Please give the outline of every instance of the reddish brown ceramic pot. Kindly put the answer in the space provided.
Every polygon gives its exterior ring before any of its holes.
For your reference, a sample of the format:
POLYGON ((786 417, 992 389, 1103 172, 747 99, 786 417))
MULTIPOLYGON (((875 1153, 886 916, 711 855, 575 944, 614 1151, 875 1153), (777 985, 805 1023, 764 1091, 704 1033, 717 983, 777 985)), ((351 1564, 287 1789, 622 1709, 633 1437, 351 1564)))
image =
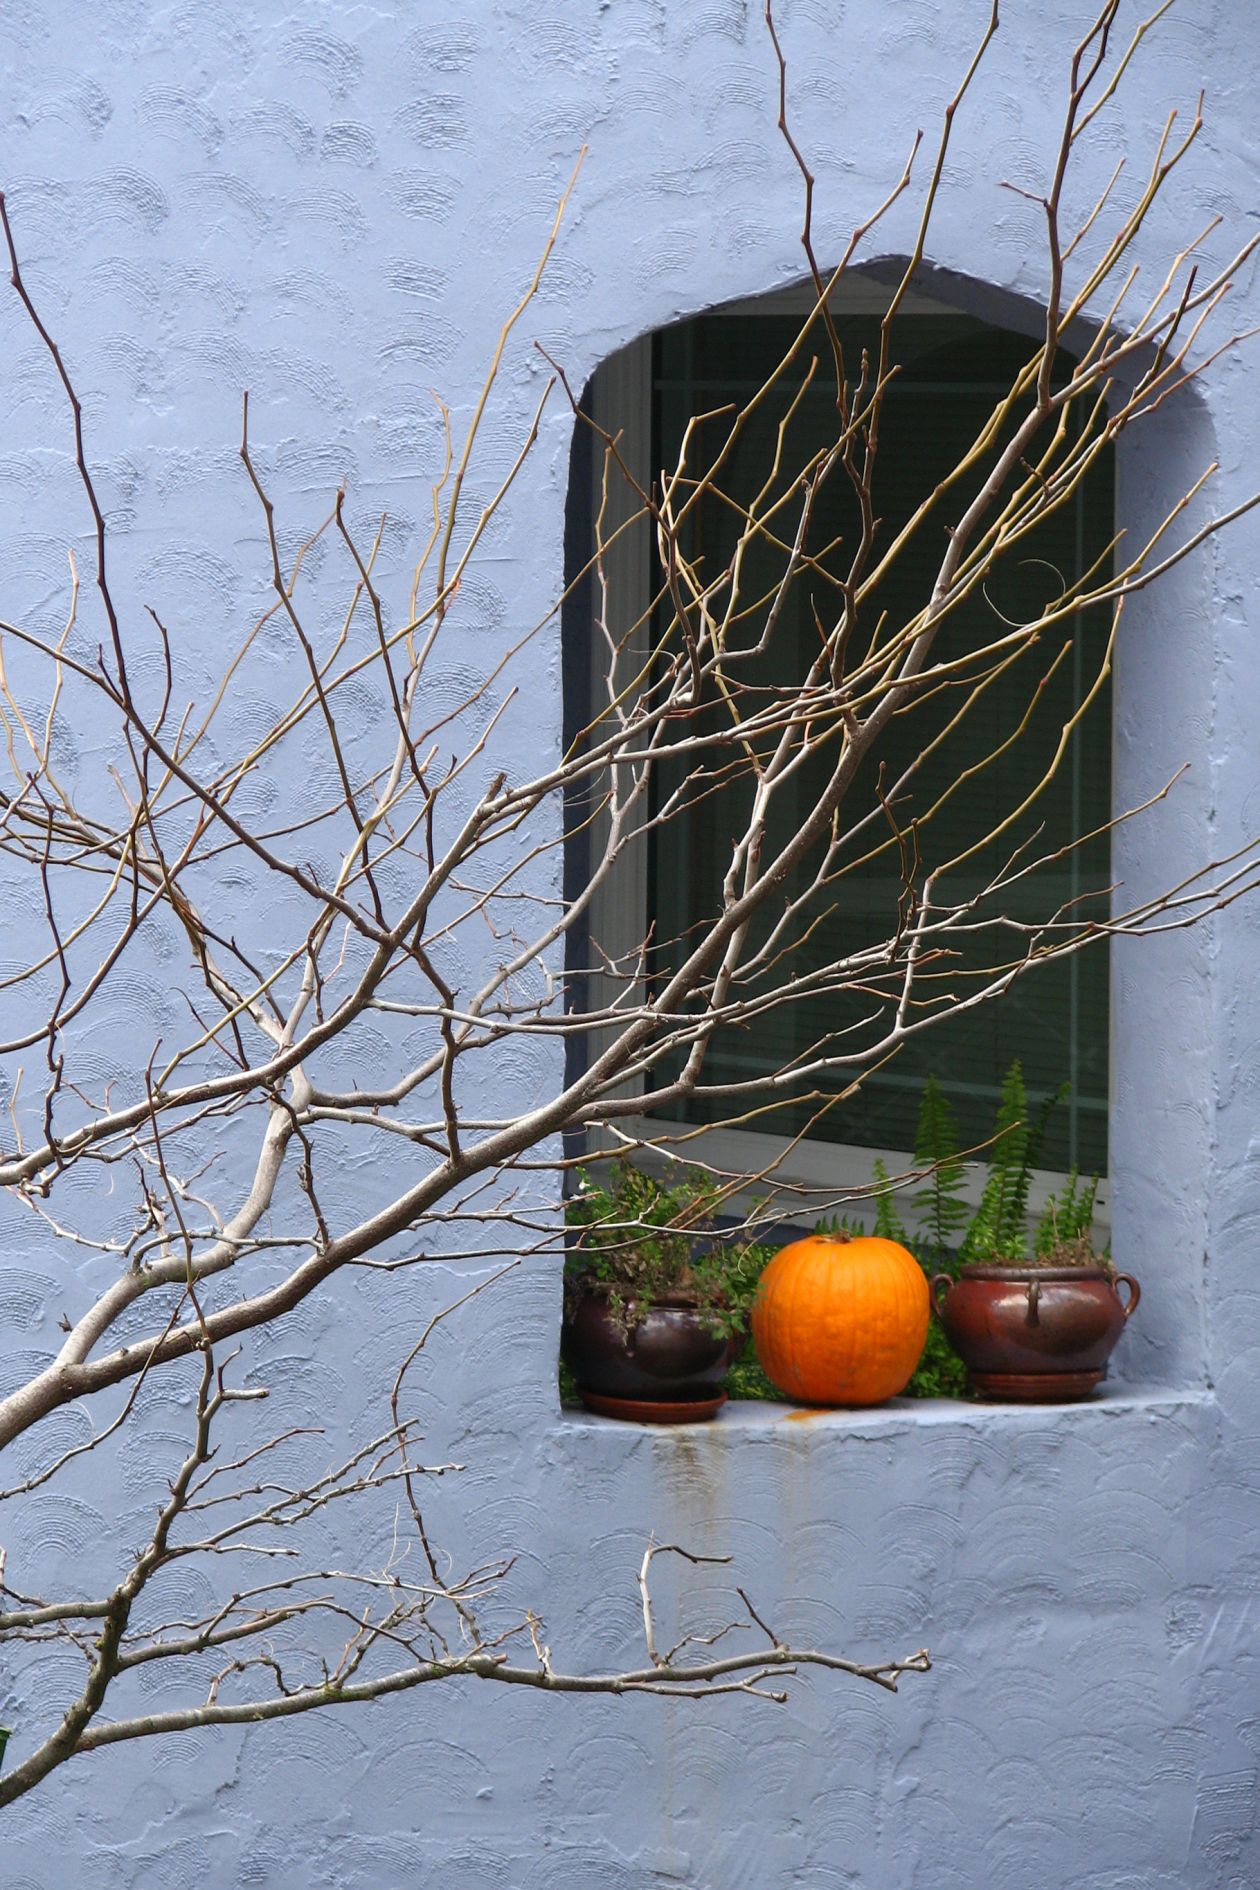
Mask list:
POLYGON ((931 1279, 931 1301, 948 1339, 965 1363, 972 1386, 984 1396, 1004 1400, 1054 1402, 1089 1397, 1105 1374, 1108 1357, 1141 1295, 1137 1281, 1127 1274, 1111 1274, 1102 1267, 1047 1268, 993 1265, 964 1265, 956 1281, 941 1273, 931 1279), (1127 1288, 1127 1301, 1117 1290, 1127 1288))
POLYGON ((561 1351, 583 1394, 590 1391, 605 1398, 673 1403, 715 1400, 728 1368, 743 1347, 744 1335, 732 1337, 713 1333, 689 1300, 662 1295, 641 1315, 630 1305, 627 1322, 615 1318, 606 1293, 593 1286, 562 1324, 561 1351))

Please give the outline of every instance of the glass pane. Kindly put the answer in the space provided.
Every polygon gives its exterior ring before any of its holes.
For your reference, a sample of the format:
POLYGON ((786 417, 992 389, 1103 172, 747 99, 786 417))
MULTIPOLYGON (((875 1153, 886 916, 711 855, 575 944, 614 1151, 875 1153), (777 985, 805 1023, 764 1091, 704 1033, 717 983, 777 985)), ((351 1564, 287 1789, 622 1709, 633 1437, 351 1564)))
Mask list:
MULTIPOLYGON (((1056 1113, 1041 1165, 1105 1172, 1108 1069, 1108 972, 1105 944, 1022 978, 1002 1000, 927 1029, 866 1080, 857 1099, 830 1107, 808 1132, 816 1139, 909 1149, 923 1078, 934 1071, 951 1098, 965 1146, 990 1135, 1002 1074, 1019 1057, 1033 1103, 1069 1082, 1070 1098, 1056 1113)), ((900 828, 922 820, 928 862, 946 861, 982 838, 1048 768, 1064 725, 1094 676, 1108 630, 1105 610, 1057 628, 988 688, 978 709, 925 760, 895 807, 900 828), (960 788, 960 777, 1002 743, 1032 704, 1024 736, 960 788)), ((904 367, 882 415, 876 494, 882 546, 957 462, 1034 344, 961 318, 925 316, 905 320, 904 367)), ((795 330, 786 318, 712 317, 666 332, 657 342, 655 465, 673 465, 688 417, 746 398, 772 369, 795 330)), ((961 655, 1001 630, 998 615, 1024 622, 1106 549, 1114 511, 1110 462, 1097 467, 1075 502, 1046 522, 941 631, 941 654, 961 655)), ((975 894, 1020 841, 1030 843, 1031 857, 1055 855, 1071 836, 1105 825, 1110 802, 1110 690, 1105 684, 1073 737, 1058 773, 1023 820, 942 884, 942 897, 975 894)), ((722 865, 747 808, 747 788, 738 785, 697 799, 655 846, 651 877, 658 973, 669 969, 691 928, 719 906, 722 865)), ((883 817, 853 839, 823 918, 794 938, 790 969, 803 976, 840 955, 888 939, 902 885, 898 848, 883 817)), ((853 1028, 858 1043, 878 1034, 879 992, 801 1000, 714 1040, 705 1080, 734 1082, 776 1069, 823 1038, 853 1028)), ((1106 836, 1068 853, 1004 895, 1003 910, 1029 923, 1109 881, 1109 844, 1106 836)), ((870 612, 897 623, 922 608, 944 548, 943 523, 960 509, 953 496, 882 581, 870 612)), ((781 690, 805 670, 818 639, 807 588, 800 586, 770 653, 739 672, 750 689, 781 690)), ((743 501, 764 481, 791 386, 747 422, 722 472, 725 491, 743 501)), ((961 691, 927 699, 892 725, 881 750, 885 788, 936 738, 960 705, 961 691)), ((787 436, 785 464, 798 465, 834 435, 834 399, 822 378, 802 399, 787 436)), ((713 501, 699 514, 688 550, 709 573, 723 569, 738 536, 734 509, 713 501)), ((833 478, 816 515, 812 543, 841 542, 835 569, 845 562, 859 522, 850 489, 833 478)), ((825 758, 800 774, 795 801, 778 805, 768 838, 771 850, 784 844, 825 777, 825 758)), ((744 557, 743 591, 751 599, 768 594, 782 569, 783 552, 764 546, 744 557)), ((958 957, 928 972, 924 989, 964 994, 975 985, 981 959, 958 957)), ((820 1110, 816 1099, 786 1106, 755 1124, 762 1131, 798 1134, 820 1110)), ((870 768, 845 803, 848 822, 879 804, 870 768)), ((710 463, 730 424, 719 417, 704 427, 692 463, 710 463)), ((850 359, 878 342, 872 322, 840 324, 850 359)), ((810 583, 821 612, 835 614, 835 594, 821 575, 810 583)), ((784 513, 777 521, 780 539, 791 542, 797 521, 784 513)), ((726 1112, 695 1105, 686 1119, 715 1119, 726 1112)), ((678 773, 660 783, 663 795, 682 785, 678 773)), ((745 635, 754 642, 761 624, 754 612, 745 635)))

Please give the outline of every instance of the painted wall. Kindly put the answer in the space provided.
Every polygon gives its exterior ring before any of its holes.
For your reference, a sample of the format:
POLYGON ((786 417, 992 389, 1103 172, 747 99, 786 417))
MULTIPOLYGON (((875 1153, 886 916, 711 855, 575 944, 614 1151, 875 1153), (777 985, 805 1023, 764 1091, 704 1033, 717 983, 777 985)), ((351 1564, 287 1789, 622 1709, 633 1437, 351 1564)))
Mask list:
MULTIPOLYGON (((455 1560, 516 1551, 507 1598, 539 1607, 567 1665, 631 1658, 638 1628, 633 1577, 647 1532, 722 1554, 780 1627, 870 1658, 932 1646, 937 1667, 894 1700, 827 1677, 801 1680, 792 1704, 542 1701, 471 1684, 337 1716, 125 1750, 73 1766, 5 1815, 2 1890, 181 1890, 185 1887, 537 1890, 675 1882, 704 1890, 1028 1890, 1244 1890, 1260 1881, 1254 1795, 1260 1754, 1260 1286, 1258 901, 1203 928, 1116 953, 1114 1174, 1116 1259, 1141 1275, 1146 1297, 1105 1402, 1072 1412, 920 1407, 798 1420, 773 1407, 739 1410, 702 1432, 650 1433, 557 1414, 552 1383, 559 1286, 552 1268, 519 1271, 436 1334, 422 1398, 433 1451, 470 1464, 442 1487, 431 1521, 455 1560)), ((774 128, 773 66, 756 7, 743 0, 470 0, 466 6, 148 6, 144 0, 14 0, 0 8, 0 172, 29 276, 81 383, 94 458, 118 532, 117 582, 134 613, 154 602, 201 678, 267 584, 258 517, 236 460, 242 387, 289 546, 318 522, 343 476, 357 520, 389 512, 384 584, 405 588, 441 446, 430 388, 466 417, 502 317, 527 279, 580 144, 591 146, 558 253, 502 387, 481 479, 507 463, 544 381, 535 334, 580 386, 600 359, 646 328, 798 275, 799 183, 774 128)), ((1189 759, 1189 781, 1121 846, 1126 885, 1153 885, 1260 832, 1260 668, 1252 658, 1260 527, 1252 518, 1128 615, 1119 681, 1116 791, 1131 800, 1189 759)), ((981 0, 780 0, 799 135, 820 175, 819 246, 833 255, 895 176, 915 125, 933 126, 987 9, 981 0)), ((1062 96, 1062 52, 1089 12, 1078 0, 1011 6, 974 101, 959 119, 931 255, 966 300, 970 278, 1035 306, 1044 275, 1033 212, 997 182, 1039 183, 1062 96)), ((1207 88, 1209 121, 1198 163, 1177 177, 1140 246, 1147 272, 1217 210, 1204 258, 1220 263, 1254 219, 1260 26, 1223 0, 1182 0, 1150 44, 1081 174, 1084 202, 1127 147, 1136 172, 1168 110, 1207 88)), ((84 524, 66 456, 66 420, 45 359, 10 298, 0 298, 6 417, 0 444, 0 615, 54 623, 62 606, 65 540, 84 524)), ((441 1269, 404 1285, 357 1277, 260 1344, 250 1369, 273 1386, 273 1415, 350 1425, 378 1401, 381 1349, 461 1290, 441 1269)), ((461 604, 463 636, 442 687, 487 670, 514 630, 541 614, 559 581, 571 423, 553 403, 536 452, 461 604)), ((1260 416, 1241 361, 1225 358, 1187 418, 1121 466, 1120 515, 1140 526, 1195 457, 1220 456, 1219 508, 1248 496, 1260 458, 1260 416)), ((55 1586, 138 1528, 152 1501, 135 1456, 31 1507, 9 1564, 55 1586)), ((72 1279, 15 1212, 7 1219, 0 1305, 6 1379, 51 1347, 72 1279)), ((523 670, 503 738, 510 766, 560 738, 560 653, 554 636, 523 670)), ((0 1717, 36 1724, 56 1667, 0 1670, 0 1717)), ((164 1003, 161 966, 139 962, 122 991, 117 1038, 164 1003)), ((156 1458, 179 1429, 183 1392, 146 1398, 142 1431, 156 1458)), ((86 722, 64 764, 91 781, 100 743, 86 722)), ((524 1094, 557 1080, 546 1061, 508 1073, 524 1094)), ((346 1173, 345 1209, 389 1173, 346 1173)), ((908 209, 883 232, 890 255, 913 241, 908 209)))

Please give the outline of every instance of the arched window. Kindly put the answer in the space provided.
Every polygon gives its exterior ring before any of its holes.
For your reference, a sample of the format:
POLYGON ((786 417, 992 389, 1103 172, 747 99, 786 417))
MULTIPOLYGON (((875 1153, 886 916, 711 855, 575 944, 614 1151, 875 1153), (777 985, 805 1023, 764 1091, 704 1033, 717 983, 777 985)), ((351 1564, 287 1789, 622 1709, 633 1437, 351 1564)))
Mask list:
MULTIPOLYGON (((855 831, 831 898, 792 942, 794 975, 886 937, 917 821, 928 819, 934 861, 961 861, 942 889, 956 898, 988 880, 1004 861, 1060 855, 1002 894, 1015 921, 1073 907, 1110 880, 1111 690, 1096 674, 1107 633, 1106 610, 1063 620, 1017 661, 995 670, 965 721, 951 729, 959 694, 936 690, 894 725, 881 750, 882 776, 854 796, 861 813, 889 797, 887 816, 855 831), (1046 772, 1063 730, 1090 690, 1093 696, 1049 782, 1022 817, 977 851, 1000 809, 1014 808, 1046 772), (893 793, 911 762, 914 777, 893 793)), ((793 1146, 788 1169, 800 1181, 834 1185, 870 1176, 873 1150, 897 1160, 912 1147, 922 1082, 933 1072, 951 1100, 964 1147, 990 1136, 1002 1078, 1018 1058, 1033 1108, 1062 1090, 1040 1161, 1046 1171, 1107 1172, 1108 954, 1103 943, 1018 980, 1002 1000, 933 1027, 867 1075, 857 1096, 821 1110, 816 1096, 713 1132, 702 1153, 734 1171, 762 1168, 777 1143, 793 1146)), ((805 350, 782 381, 782 397, 759 408, 727 447, 729 422, 787 353, 813 297, 791 293, 710 312, 647 337, 600 367, 588 392, 589 408, 645 487, 659 468, 675 466, 689 425, 688 457, 697 474, 724 451, 720 489, 695 510, 687 554, 715 573, 731 559, 740 513, 780 451, 801 465, 836 436, 835 377, 811 371, 805 350)), ((883 404, 874 484, 879 546, 888 545, 935 484, 953 472, 1037 344, 916 293, 896 318, 897 375, 883 404)), ((614 954, 649 936, 646 978, 664 977, 703 912, 712 911, 746 787, 698 794, 678 819, 634 848, 592 912, 591 937, 614 954)), ((1026 623, 1088 569, 1106 570, 1114 527, 1113 469, 1108 448, 1068 503, 1037 526, 940 630, 940 654, 960 657, 1009 623, 1026 623)), ((793 590, 771 651, 742 671, 746 685, 771 691, 805 673, 823 613, 862 524, 851 485, 829 479, 810 526, 819 568, 793 590)), ((817 1039, 858 1023, 865 999, 858 993, 797 1002, 715 1036, 705 1068, 708 1080, 738 1082, 779 1068, 817 1039)), ((605 569, 604 626, 627 641, 627 668, 651 659, 651 600, 661 585, 649 532, 640 528, 620 540, 605 569)), ((893 563, 865 605, 864 633, 920 609, 945 547, 950 503, 893 563)), ((855 277, 836 307, 835 324, 849 364, 875 359, 887 290, 855 277)), ((741 578, 748 599, 771 594, 792 540, 797 508, 745 554, 741 578)), ((571 520, 579 537, 602 504, 606 525, 619 497, 605 486, 574 498, 571 520)), ((688 800, 681 763, 661 772, 655 794, 688 800)), ((690 1102, 672 1120, 698 1125, 717 1116, 714 1106, 690 1102)), ((776 805, 771 845, 791 832, 791 797, 776 805)), ((964 993, 975 970, 962 951, 949 968, 964 993)), ((592 634, 589 599, 570 641, 592 634)))

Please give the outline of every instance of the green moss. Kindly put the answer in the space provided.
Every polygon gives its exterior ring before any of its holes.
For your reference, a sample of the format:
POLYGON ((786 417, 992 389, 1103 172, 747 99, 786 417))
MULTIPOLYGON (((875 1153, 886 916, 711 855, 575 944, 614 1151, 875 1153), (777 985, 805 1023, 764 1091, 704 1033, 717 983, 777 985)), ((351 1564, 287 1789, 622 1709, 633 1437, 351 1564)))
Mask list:
MULTIPOLYGON (((930 1318, 927 1341, 921 1360, 903 1395, 913 1398, 944 1398, 965 1399, 972 1396, 967 1387, 965 1369, 946 1339, 934 1314, 930 1318)), ((784 1402, 784 1396, 771 1382, 758 1363, 753 1345, 751 1339, 730 1371, 726 1383, 729 1396, 734 1399, 784 1402)))
POLYGON ((750 1337, 739 1357, 731 1367, 726 1380, 726 1388, 731 1398, 743 1400, 782 1401, 782 1395, 774 1386, 761 1368, 757 1359, 754 1346, 750 1337))
MULTIPOLYGON (((950 1347, 933 1314, 923 1357, 903 1395, 915 1398, 969 1398, 964 1368, 950 1347)), ((784 1398, 759 1366, 751 1338, 728 1373, 726 1387, 731 1400, 785 1402, 784 1398)), ((569 1367, 561 1360, 558 1365, 559 1400, 562 1408, 581 1409, 581 1402, 575 1377, 569 1367)))
POLYGON ((559 1400, 562 1408, 581 1408, 581 1400, 578 1390, 576 1376, 561 1357, 558 1361, 558 1382, 559 1400))
POLYGON ((903 1394, 912 1398, 947 1398, 962 1399, 972 1396, 967 1386, 965 1368, 949 1343, 934 1313, 930 1317, 926 1344, 918 1365, 903 1394))

